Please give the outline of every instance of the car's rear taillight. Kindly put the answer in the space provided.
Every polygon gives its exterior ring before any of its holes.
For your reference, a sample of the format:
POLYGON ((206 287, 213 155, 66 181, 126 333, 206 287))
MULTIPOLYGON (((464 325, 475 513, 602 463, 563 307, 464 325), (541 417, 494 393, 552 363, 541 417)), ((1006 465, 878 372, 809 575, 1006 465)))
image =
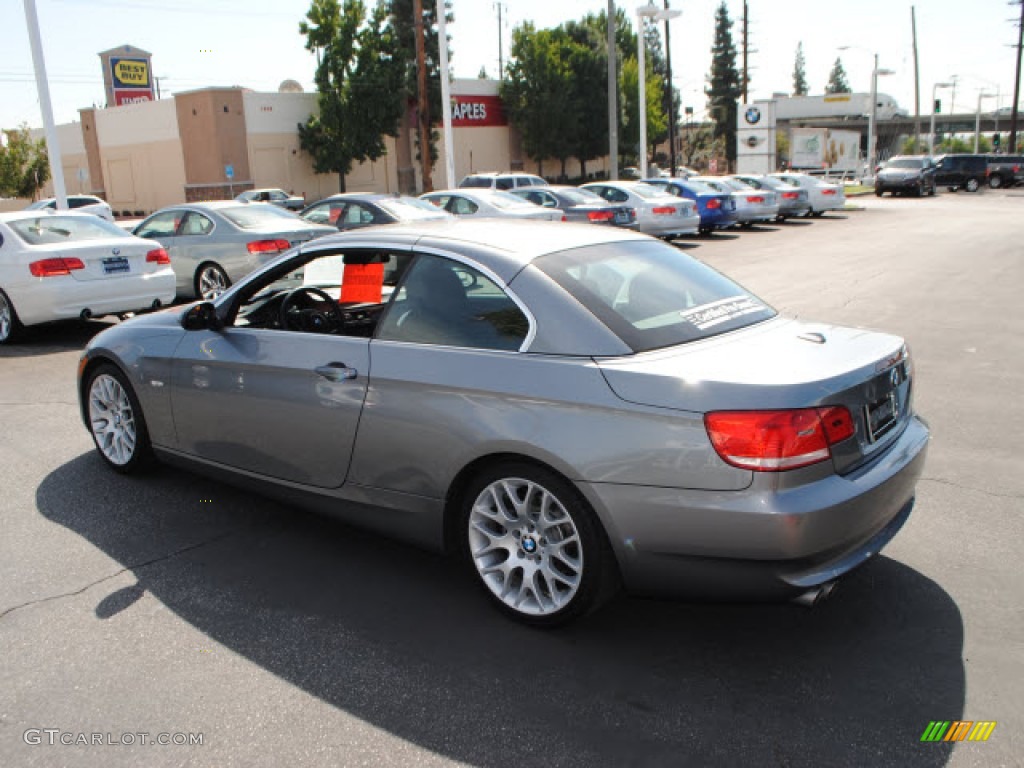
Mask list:
POLYGON ((290 243, 286 240, 282 239, 270 239, 266 240, 253 241, 247 244, 248 251, 252 254, 258 254, 277 253, 285 251, 290 247, 290 243))
POLYGON ((164 248, 158 248, 149 251, 146 256, 146 262, 161 265, 169 265, 171 262, 169 255, 164 248))
POLYGON ((721 201, 713 198, 707 202, 706 207, 708 209, 713 210, 717 209, 721 207, 721 201))
POLYGON ((800 193, 791 191, 792 192, 783 192, 781 196, 785 199, 798 199, 800 193))
POLYGON ((55 276, 68 275, 74 270, 80 270, 85 268, 84 262, 77 258, 47 258, 30 263, 29 268, 32 275, 38 277, 50 277, 55 276))
POLYGON ((747 196, 746 200, 750 203, 756 203, 760 204, 765 202, 765 198, 762 196, 747 196))
POLYGON ((836 190, 832 189, 822 189, 821 191, 823 195, 826 195, 831 196, 837 194, 836 190))
POLYGON ((567 216, 564 212, 561 216, 560 221, 563 222, 567 222, 568 220, 567 216))
POLYGON ((830 446, 847 439, 854 434, 853 418, 848 409, 842 406, 789 410, 714 412, 705 415, 705 425, 713 446, 721 458, 730 465, 756 471, 783 471, 806 466, 826 460, 830 457, 830 446))
POLYGON ((614 218, 614 214, 610 211, 591 211, 587 213, 588 220, 592 222, 599 222, 610 221, 614 218))
POLYGON ((660 215, 671 215, 676 213, 676 208, 672 206, 659 206, 653 208, 653 213, 660 215))

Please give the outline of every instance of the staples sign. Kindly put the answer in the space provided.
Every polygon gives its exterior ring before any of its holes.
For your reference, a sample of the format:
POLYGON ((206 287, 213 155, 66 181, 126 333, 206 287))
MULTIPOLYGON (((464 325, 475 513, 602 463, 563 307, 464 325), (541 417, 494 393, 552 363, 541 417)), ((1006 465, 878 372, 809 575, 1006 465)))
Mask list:
POLYGON ((497 96, 483 96, 457 95, 452 97, 452 127, 481 127, 504 126, 508 124, 501 99, 497 96))
POLYGON ((111 58, 110 61, 114 88, 151 88, 148 61, 144 59, 111 58))

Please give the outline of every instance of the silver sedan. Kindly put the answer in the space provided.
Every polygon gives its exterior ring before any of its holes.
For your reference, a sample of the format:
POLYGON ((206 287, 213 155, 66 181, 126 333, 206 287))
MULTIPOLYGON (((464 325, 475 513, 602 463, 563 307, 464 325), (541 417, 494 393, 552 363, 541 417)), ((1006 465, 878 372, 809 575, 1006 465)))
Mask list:
POLYGON ((736 205, 736 215, 741 226, 748 226, 760 222, 772 222, 778 217, 780 207, 778 193, 770 189, 757 189, 747 183, 735 178, 723 177, 705 177, 701 176, 693 178, 723 193, 730 193, 736 205))
POLYGON ((397 224, 339 234, 290 250, 211 301, 133 319, 93 337, 78 367, 82 417, 104 462, 118 472, 138 471, 154 458, 210 471, 423 546, 457 554, 494 605, 524 622, 552 626, 594 609, 622 583, 630 591, 816 600, 841 576, 880 552, 910 516, 930 434, 912 408, 913 370, 905 342, 893 335, 787 319, 725 276, 663 242, 615 227, 489 220, 397 224))
POLYGON ((636 209, 636 230, 647 234, 665 238, 697 233, 700 226, 700 218, 695 201, 674 196, 661 189, 642 182, 622 181, 605 181, 582 185, 582 189, 593 192, 611 203, 636 209))
POLYGON ((455 216, 463 217, 525 219, 543 221, 564 221, 564 215, 561 210, 544 209, 504 191, 482 188, 461 188, 454 190, 441 190, 421 195, 420 198, 455 216))
POLYGON ((338 231, 333 227, 310 223, 290 212, 269 204, 228 201, 179 205, 162 209, 140 223, 133 231, 134 235, 159 242, 170 255, 176 279, 176 295, 187 298, 214 298, 249 272, 296 245, 338 231))

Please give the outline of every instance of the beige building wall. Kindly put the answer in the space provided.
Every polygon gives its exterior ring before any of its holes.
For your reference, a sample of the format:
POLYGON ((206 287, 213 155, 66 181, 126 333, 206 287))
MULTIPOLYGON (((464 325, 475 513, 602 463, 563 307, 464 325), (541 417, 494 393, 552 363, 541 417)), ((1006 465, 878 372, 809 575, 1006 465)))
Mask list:
MULTIPOLYGON (((80 124, 75 122, 55 126, 62 157, 62 164, 66 194, 91 194, 91 184, 88 171, 88 161, 80 124)), ((40 194, 41 198, 55 196, 52 178, 46 184, 40 194)), ((42 129, 37 129, 29 132, 33 139, 38 140, 46 137, 42 129)), ((15 210, 25 207, 21 205, 15 210)))
POLYGON ((177 119, 174 100, 169 99, 95 111, 96 127, 106 200, 116 212, 135 211, 151 212, 165 206, 180 202, 185 181, 185 170, 182 146, 178 136, 177 119))

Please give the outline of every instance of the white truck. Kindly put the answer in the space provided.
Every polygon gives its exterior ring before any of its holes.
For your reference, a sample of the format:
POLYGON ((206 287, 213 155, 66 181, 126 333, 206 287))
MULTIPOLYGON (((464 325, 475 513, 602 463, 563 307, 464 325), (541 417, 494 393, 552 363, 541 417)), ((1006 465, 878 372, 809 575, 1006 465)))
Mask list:
MULTIPOLYGON (((795 97, 777 94, 774 98, 775 104, 775 116, 777 121, 785 121, 820 118, 866 117, 870 112, 871 97, 869 93, 841 93, 816 96, 795 97)), ((893 97, 878 92, 876 103, 876 120, 887 120, 899 116, 907 116, 906 110, 901 110, 893 97)))

